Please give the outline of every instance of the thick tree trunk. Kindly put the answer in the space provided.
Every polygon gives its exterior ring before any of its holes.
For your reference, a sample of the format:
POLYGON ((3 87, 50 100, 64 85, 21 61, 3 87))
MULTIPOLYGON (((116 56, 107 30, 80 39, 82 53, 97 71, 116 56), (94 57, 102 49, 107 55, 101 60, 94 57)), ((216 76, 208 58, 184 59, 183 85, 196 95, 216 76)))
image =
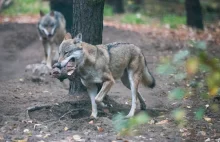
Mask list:
MULTIPOLYGON (((70 33, 71 33, 73 37, 77 35, 78 33, 82 33, 83 39, 82 38, 83 41, 94 45, 101 44, 102 42, 103 21, 104 0, 72 0, 72 11, 69 13, 72 13, 72 17, 68 19, 72 19, 72 26, 71 24, 72 29, 70 33)), ((86 89, 82 84, 79 76, 77 72, 70 76, 67 76, 67 73, 65 69, 61 69, 61 75, 57 78, 61 80, 61 81, 67 78, 68 78, 70 82, 69 89, 69 94, 72 95, 77 95, 82 93, 86 91, 86 89)), ((53 1, 60 1, 64 3, 67 1, 61 0, 50 0, 53 1)), ((65 12, 64 15, 65 17, 65 12)))
POLYGON ((72 35, 73 37, 77 35, 78 33, 82 33, 83 39, 83 41, 94 45, 101 44, 102 42, 103 21, 103 14, 104 4, 104 0, 73 0, 73 30, 72 35))
POLYGON ((61 12, 64 16, 66 20, 66 29, 69 33, 70 32, 72 31, 72 27, 73 21, 72 23, 73 13, 73 0, 50 0, 50 6, 51 10, 53 10, 61 12))
POLYGON ((106 3, 111 6, 112 6, 113 10, 113 12, 118 14, 123 13, 124 13, 124 4, 123 0, 106 0, 106 3))
POLYGON ((201 5, 199 0, 185 0, 186 15, 187 17, 187 25, 195 28, 202 29, 204 28, 203 23, 203 19, 201 5))
MULTIPOLYGON (((83 41, 94 45, 101 44, 102 42, 103 21, 103 19, 104 0, 73 0, 73 18, 72 16, 73 22, 73 26, 72 24, 73 29, 71 33, 73 37, 77 35, 77 34, 81 32, 83 37, 83 41)), ((86 90, 86 88, 82 85, 81 81, 77 72, 70 78, 69 77, 70 83, 69 94, 77 94, 86 90)))

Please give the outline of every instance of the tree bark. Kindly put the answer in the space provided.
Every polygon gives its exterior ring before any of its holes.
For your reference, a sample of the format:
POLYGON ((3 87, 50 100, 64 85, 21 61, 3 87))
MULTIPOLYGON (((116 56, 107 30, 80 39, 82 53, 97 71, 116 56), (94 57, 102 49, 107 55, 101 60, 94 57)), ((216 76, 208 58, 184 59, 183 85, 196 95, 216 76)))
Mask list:
POLYGON ((83 41, 94 45, 101 44, 102 42, 103 21, 103 20, 104 0, 73 0, 73 30, 72 35, 73 37, 77 35, 78 33, 82 33, 82 39, 83 41))
POLYGON ((185 5, 187 20, 187 25, 191 27, 200 29, 204 29, 203 22, 203 17, 202 12, 201 5, 199 0, 185 0, 185 5))
MULTIPOLYGON (((72 16, 73 22, 73 26, 72 24, 73 29, 71 33, 73 37, 77 35, 77 34, 81 32, 83 41, 94 45, 101 44, 102 44, 103 21, 104 0, 73 0, 73 18, 72 16)), ((79 76, 77 72, 75 72, 71 77, 70 79, 69 77, 70 83, 69 94, 78 94, 85 91, 86 89, 82 84, 79 76)))
POLYGON ((70 32, 72 31, 72 27, 73 21, 72 23, 73 19, 72 21, 73 15, 73 0, 50 0, 50 6, 51 10, 57 11, 61 12, 64 16, 66 21, 66 29, 69 33, 70 32))
POLYGON ((111 6, 112 6, 113 10, 113 12, 119 14, 124 13, 124 4, 123 0, 106 0, 106 3, 111 6))

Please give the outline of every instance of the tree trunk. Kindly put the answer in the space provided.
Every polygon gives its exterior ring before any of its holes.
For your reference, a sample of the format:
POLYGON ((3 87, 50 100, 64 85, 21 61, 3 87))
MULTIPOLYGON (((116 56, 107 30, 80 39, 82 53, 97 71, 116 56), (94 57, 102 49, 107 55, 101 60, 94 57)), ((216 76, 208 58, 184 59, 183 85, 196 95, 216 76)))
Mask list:
POLYGON ((72 31, 72 27, 73 21, 72 23, 73 19, 72 21, 73 15, 73 0, 50 0, 50 6, 51 10, 57 11, 61 12, 64 16, 66 21, 66 29, 69 33, 70 32, 72 31))
MULTIPOLYGON (((72 0, 72 11, 69 13, 72 13, 72 17, 68 19, 72 19, 71 31, 72 37, 76 36, 78 33, 82 33, 83 39, 82 38, 83 41, 94 45, 101 44, 102 42, 103 21, 104 0, 72 0)), ((69 89, 69 94, 72 95, 78 95, 83 93, 87 90, 86 89, 82 84, 79 76, 77 72, 70 76, 67 76, 67 73, 65 69, 61 69, 61 75, 57 78, 61 80, 61 81, 67 78, 68 78, 70 82, 69 89)), ((64 3, 63 0, 50 0, 51 2, 54 1, 59 1, 64 3)), ((59 10, 55 9, 53 9, 57 11, 59 10)), ((99 88, 100 90, 100 86, 98 86, 99 88)), ((54 70, 57 69, 56 67, 54 70)), ((65 12, 64 15, 65 17, 65 12)))
POLYGON ((123 0, 106 0, 106 3, 111 6, 112 6, 113 10, 113 12, 118 14, 123 13, 124 13, 124 4, 123 0))
POLYGON ((72 35, 73 37, 77 35, 78 33, 82 33, 82 35, 83 41, 94 45, 101 44, 102 42, 103 21, 103 20, 104 0, 73 0, 73 30, 72 35))
POLYGON ((185 0, 186 15, 187 17, 187 25, 195 28, 202 29, 204 28, 203 23, 203 19, 201 5, 199 0, 185 0))
MULTIPOLYGON (((72 16, 73 22, 73 26, 72 24, 73 29, 71 33, 73 37, 77 35, 77 34, 81 32, 82 34, 83 41, 94 45, 101 44, 102 44, 102 40, 103 22, 103 14, 104 4, 104 0, 73 0, 73 18, 72 16)), ((70 82, 69 94, 77 94, 82 92, 86 90, 86 89, 82 84, 79 76, 77 72, 69 78, 70 82)))

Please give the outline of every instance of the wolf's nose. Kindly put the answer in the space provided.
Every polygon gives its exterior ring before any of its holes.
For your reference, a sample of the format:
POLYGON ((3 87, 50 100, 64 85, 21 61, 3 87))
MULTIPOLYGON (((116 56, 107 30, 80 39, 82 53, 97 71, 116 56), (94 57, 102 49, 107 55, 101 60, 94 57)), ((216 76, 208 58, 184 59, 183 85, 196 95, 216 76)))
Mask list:
POLYGON ((48 37, 52 37, 54 35, 50 34, 49 33, 48 37))
POLYGON ((61 68, 61 63, 58 62, 54 64, 53 67, 53 68, 57 68, 61 69, 62 67, 61 68))

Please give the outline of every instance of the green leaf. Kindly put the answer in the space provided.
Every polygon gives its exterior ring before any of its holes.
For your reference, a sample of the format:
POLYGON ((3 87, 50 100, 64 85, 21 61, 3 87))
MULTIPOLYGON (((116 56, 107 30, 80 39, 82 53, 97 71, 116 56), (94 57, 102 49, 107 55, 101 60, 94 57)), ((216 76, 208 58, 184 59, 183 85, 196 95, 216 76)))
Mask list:
POLYGON ((176 68, 169 63, 165 64, 163 64, 159 65, 156 69, 156 72, 159 74, 169 75, 175 73, 176 72, 176 68))
POLYGON ((174 55, 173 62, 176 63, 184 59, 189 55, 189 51, 187 50, 182 50, 178 52, 174 55))
POLYGON ((179 88, 176 88, 170 92, 168 98, 172 100, 174 99, 178 99, 178 100, 182 99, 185 95, 185 90, 181 88, 177 87, 179 88))
POLYGON ((121 132, 122 130, 127 128, 128 126, 128 121, 129 120, 125 119, 125 115, 121 113, 118 114, 113 117, 113 125, 115 129, 117 132, 121 132))
POLYGON ((186 73, 179 73, 175 75, 174 76, 176 80, 182 80, 186 78, 186 73))
POLYGON ((200 108, 196 111, 195 116, 196 121, 197 120, 201 120, 203 118, 205 110, 202 108, 200 108))
POLYGON ((150 117, 145 113, 139 113, 138 115, 134 117, 135 120, 138 125, 147 123, 150 119, 150 117))
POLYGON ((175 120, 178 121, 182 121, 184 118, 186 114, 185 110, 183 109, 177 108, 179 109, 175 109, 172 113, 172 118, 173 116, 175 120))
POLYGON ((199 65, 199 70, 203 72, 210 72, 211 70, 211 69, 208 65, 202 64, 199 65))
POLYGON ((207 49, 207 45, 205 41, 198 41, 200 42, 196 42, 195 47, 198 49, 202 49, 203 50, 207 49))

